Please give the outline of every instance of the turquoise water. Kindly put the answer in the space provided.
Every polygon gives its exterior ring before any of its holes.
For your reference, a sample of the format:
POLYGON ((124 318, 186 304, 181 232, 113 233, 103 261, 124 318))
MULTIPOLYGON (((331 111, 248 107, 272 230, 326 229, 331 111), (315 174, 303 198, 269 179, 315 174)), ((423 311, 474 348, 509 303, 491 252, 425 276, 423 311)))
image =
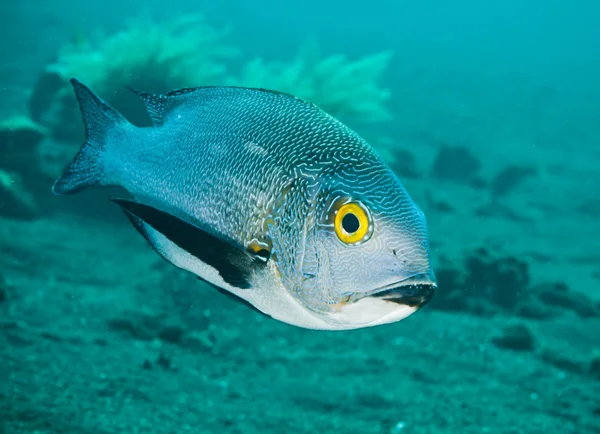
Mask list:
POLYGON ((168 4, 63 0, 47 3, 0 4, 0 376, 0 433, 466 433, 600 433, 600 174, 600 5, 592 1, 514 2, 305 2, 299 3, 226 1, 202 4, 180 0, 168 4), (261 315, 160 259, 108 198, 124 194, 119 189, 100 189, 69 197, 52 196, 51 185, 85 140, 83 125, 67 79, 75 75, 138 126, 150 125, 142 104, 126 87, 155 92, 202 85, 253 86, 288 92, 316 103, 365 137, 392 168, 426 216, 438 290, 429 304, 411 316, 394 324, 343 332, 323 332, 296 328, 261 315))

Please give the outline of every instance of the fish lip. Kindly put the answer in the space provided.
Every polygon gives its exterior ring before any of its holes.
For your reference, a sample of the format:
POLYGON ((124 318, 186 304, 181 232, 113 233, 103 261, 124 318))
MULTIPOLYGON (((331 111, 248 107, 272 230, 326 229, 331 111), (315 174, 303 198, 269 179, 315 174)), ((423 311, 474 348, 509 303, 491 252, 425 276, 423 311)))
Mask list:
POLYGON ((436 281, 428 274, 420 274, 407 279, 396 282, 365 294, 365 296, 372 297, 399 304, 418 308, 422 307, 430 301, 434 294, 437 287, 436 281))

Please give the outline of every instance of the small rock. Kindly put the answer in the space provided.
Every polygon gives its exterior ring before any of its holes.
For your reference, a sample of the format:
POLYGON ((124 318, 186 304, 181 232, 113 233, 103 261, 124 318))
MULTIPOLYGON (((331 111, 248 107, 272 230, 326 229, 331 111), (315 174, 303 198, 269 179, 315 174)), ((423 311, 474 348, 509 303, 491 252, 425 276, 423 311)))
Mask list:
POLYGON ((469 311, 467 303, 468 298, 463 290, 448 290, 446 287, 440 294, 440 290, 438 290, 436 295, 431 299, 430 306, 434 309, 449 311, 469 311))
POLYGON ((38 217, 38 207, 33 196, 24 186, 19 175, 4 171, 0 169, 0 215, 13 218, 28 220, 38 217))
POLYGON ((433 195, 430 191, 426 191, 426 198, 427 204, 429 209, 432 209, 439 212, 446 213, 451 213, 455 212, 455 208, 450 204, 450 202, 443 199, 439 199, 433 196, 433 195))
POLYGON ((541 355, 541 359, 547 362, 564 371, 571 372, 579 374, 584 373, 585 369, 584 368, 585 364, 578 360, 573 360, 566 357, 558 352, 549 350, 545 350, 541 355))
POLYGON ((51 341, 60 342, 62 341, 62 338, 58 335, 54 333, 50 332, 43 332, 39 335, 44 338, 51 341))
POLYGON ((537 299, 532 299, 525 301, 518 304, 516 310, 517 315, 526 318, 539 320, 543 319, 547 319, 553 317, 554 315, 553 311, 549 309, 537 299))
POLYGON ((589 374, 594 378, 598 380, 600 380, 600 354, 596 353, 592 358, 589 365, 589 374))
POLYGON ((0 321, 0 330, 7 330, 16 329, 20 328, 19 324, 15 321, 11 320, 3 320, 5 321, 0 321))
POLYGON ((521 296, 527 292, 529 283, 529 268, 527 263, 516 258, 510 257, 506 257, 497 259, 492 257, 485 249, 478 249, 466 259, 466 267, 468 272, 468 276, 465 282, 465 287, 470 290, 474 294, 479 294, 483 296, 493 303, 505 309, 511 309, 515 307, 521 296))
POLYGON ((489 302, 484 299, 472 298, 474 299, 469 300, 468 307, 468 311, 476 315, 490 317, 495 315, 495 314, 499 313, 499 309, 495 306, 489 302))
POLYGON ((374 409, 388 408, 392 403, 392 399, 384 394, 380 393, 359 392, 354 395, 353 400, 356 407, 360 409, 365 409, 369 408, 374 409))
POLYGON ((28 118, 21 116, 3 120, 0 124, 0 169, 19 175, 20 180, 27 190, 35 194, 40 193, 46 196, 51 184, 42 167, 42 162, 40 151, 44 138, 48 136, 48 131, 28 118))
POLYGON ((475 215, 485 218, 494 218, 516 222, 521 223, 531 221, 531 218, 524 214, 518 211, 516 211, 510 207, 497 201, 492 201, 475 209, 475 215))
POLYGON ((164 369, 169 371, 172 367, 172 358, 164 352, 160 352, 158 357, 156 361, 156 364, 160 366, 164 369))
POLYGON ((181 340, 182 336, 184 332, 183 328, 177 325, 170 325, 165 327, 158 332, 158 337, 163 340, 171 343, 178 344, 181 340))
POLYGON ((183 336, 179 343, 182 348, 186 348, 192 350, 203 352, 212 352, 215 344, 214 339, 206 332, 192 332, 183 336))
POLYGON ((501 197, 511 192, 524 182, 528 178, 537 174, 536 168, 517 166, 508 166, 502 170, 496 175, 491 184, 491 192, 494 197, 501 197))
POLYGON ((492 343, 498 347, 518 351, 533 351, 534 347, 534 337, 530 330, 523 324, 508 325, 503 331, 502 335, 499 336, 492 339, 492 343))
POLYGON ((578 207, 578 211, 581 213, 595 218, 600 217, 600 199, 594 198, 596 199, 591 199, 584 202, 578 207))
POLYGON ((7 161, 6 159, 14 159, 18 158, 24 160, 29 159, 36 154, 35 148, 49 132, 46 129, 24 116, 11 117, 0 122, 0 150, 3 156, 3 166, 7 161))
POLYGON ((410 152, 402 149, 398 149, 397 147, 393 147, 391 150, 394 156, 393 163, 391 166, 393 170, 397 173, 403 178, 419 178, 420 176, 416 167, 416 163, 414 155, 410 152))
POLYGON ((46 68, 39 76, 31 93, 28 103, 28 110, 32 117, 36 122, 44 124, 48 113, 53 111, 53 105, 61 92, 68 88, 68 80, 58 71, 51 68, 46 68))
POLYGON ((122 317, 112 319, 107 322, 109 327, 114 330, 127 333, 132 337, 141 340, 152 340, 158 337, 169 342, 169 339, 176 339, 176 330, 164 325, 167 316, 159 313, 158 315, 146 312, 127 311, 122 314, 122 317), (163 336, 158 336, 163 332, 163 336))
POLYGON ((8 343, 14 346, 18 347, 22 347, 29 346, 34 344, 34 341, 29 338, 26 337, 16 331, 12 333, 6 333, 5 336, 8 343))
POLYGON ((466 301, 468 297, 463 288, 464 286, 461 278, 461 274, 458 270, 450 268, 442 268, 436 272, 436 276, 439 288, 430 303, 430 306, 435 309, 453 311, 463 311, 467 310, 466 301))
POLYGON ((53 138, 76 143, 82 139, 84 134, 83 125, 77 107, 77 102, 65 72, 49 65, 40 75, 30 95, 28 107, 33 120, 48 129, 53 138))
POLYGON ((123 318, 119 318, 113 319, 107 321, 109 328, 122 332, 125 332, 135 339, 144 340, 151 340, 154 338, 154 334, 150 331, 129 319, 123 318))
POLYGON ((581 317, 585 318, 599 316, 600 313, 590 298, 584 294, 576 292, 570 291, 566 284, 559 282, 557 283, 550 283, 539 285, 535 289, 540 300, 546 304, 554 307, 572 310, 581 317))
POLYGON ((8 289, 7 284, 3 276, 1 274, 0 276, 0 303, 5 302, 8 298, 8 289))
POLYGON ((482 187, 485 183, 478 175, 480 164, 479 160, 473 156, 472 152, 467 148, 463 146, 457 146, 455 147, 443 145, 439 150, 434 161, 432 169, 433 175, 439 179, 452 181, 461 184, 466 184, 478 188, 482 187))

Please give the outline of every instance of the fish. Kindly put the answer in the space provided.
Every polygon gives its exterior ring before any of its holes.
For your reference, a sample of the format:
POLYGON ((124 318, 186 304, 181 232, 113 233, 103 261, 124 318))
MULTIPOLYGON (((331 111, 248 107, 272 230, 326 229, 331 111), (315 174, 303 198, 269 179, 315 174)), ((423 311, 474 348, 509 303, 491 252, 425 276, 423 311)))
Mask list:
POLYGON ((430 262, 429 239, 425 217, 389 166, 359 134, 312 103, 286 93, 256 88, 213 86, 180 89, 163 94, 151 94, 130 88, 144 103, 153 126, 136 127, 76 78, 70 80, 78 101, 86 133, 86 141, 51 189, 57 195, 74 194, 90 188, 121 186, 132 198, 113 198, 134 227, 162 258, 271 318, 293 326, 315 330, 351 330, 397 322, 413 314, 430 300, 438 285, 430 262))

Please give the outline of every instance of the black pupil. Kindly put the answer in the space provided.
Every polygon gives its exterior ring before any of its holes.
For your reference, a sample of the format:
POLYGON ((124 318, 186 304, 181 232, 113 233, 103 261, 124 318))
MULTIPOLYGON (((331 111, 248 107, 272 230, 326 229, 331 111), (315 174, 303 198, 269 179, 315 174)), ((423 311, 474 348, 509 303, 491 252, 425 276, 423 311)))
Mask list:
POLYGON ((355 214, 349 213, 343 217, 342 222, 342 226, 345 232, 351 234, 355 232, 359 229, 360 225, 360 223, 358 219, 355 214))

